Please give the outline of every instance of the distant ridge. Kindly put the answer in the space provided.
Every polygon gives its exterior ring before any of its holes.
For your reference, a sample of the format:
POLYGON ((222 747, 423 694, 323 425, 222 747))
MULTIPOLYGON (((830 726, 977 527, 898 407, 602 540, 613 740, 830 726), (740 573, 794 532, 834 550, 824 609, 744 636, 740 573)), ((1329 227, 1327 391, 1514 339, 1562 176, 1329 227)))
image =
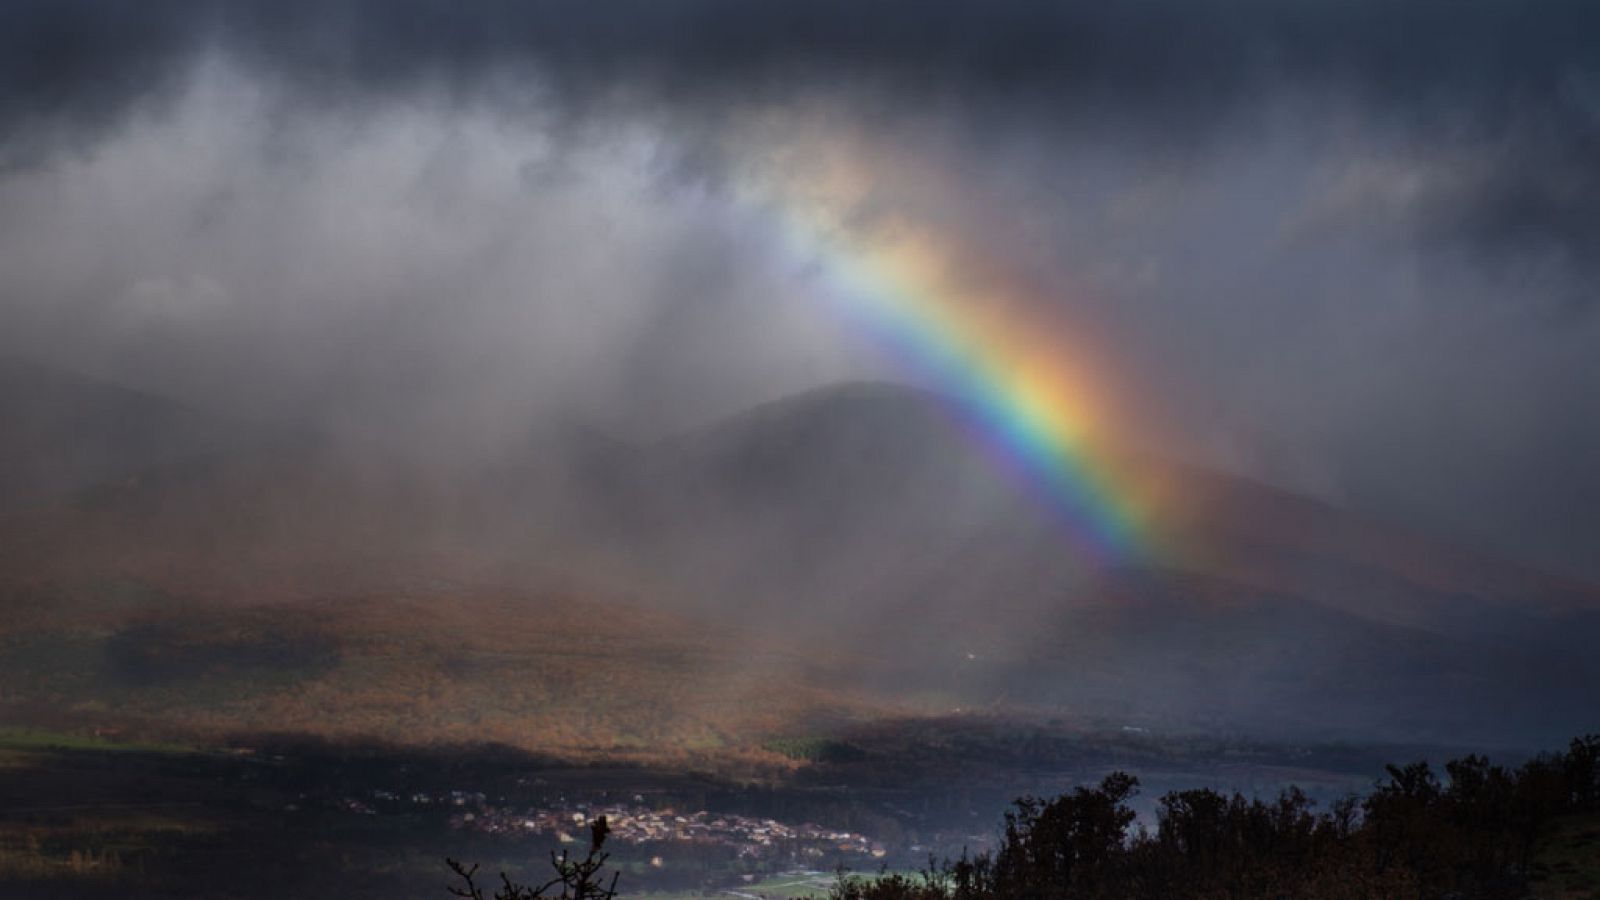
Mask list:
MULTIPOLYGON (((1175 553, 1155 564, 1180 568, 1216 569, 1276 587, 1291 587, 1296 579, 1335 580, 1351 577, 1353 568, 1380 571, 1435 592, 1552 611, 1600 608, 1600 587, 1552 575, 1264 483, 1135 451, 1122 451, 1119 463, 1128 478, 1158 483, 1170 501, 1157 509, 1155 527, 1165 531, 1175 553)), ((759 486, 768 493, 789 491, 809 498, 870 507, 917 474, 934 476, 916 485, 929 491, 967 488, 969 500, 979 484, 994 503, 1014 504, 1028 488, 1007 477, 962 429, 948 402, 929 390, 885 382, 848 382, 817 388, 760 405, 649 449, 675 462, 678 477, 723 484, 735 494, 759 486), (824 493, 826 481, 875 486, 873 491, 829 498, 824 493), (784 479, 808 479, 802 486, 784 479)), ((928 496, 913 498, 948 516, 979 512, 928 496)), ((1022 511, 1008 507, 1002 511, 1014 525, 1022 511)))

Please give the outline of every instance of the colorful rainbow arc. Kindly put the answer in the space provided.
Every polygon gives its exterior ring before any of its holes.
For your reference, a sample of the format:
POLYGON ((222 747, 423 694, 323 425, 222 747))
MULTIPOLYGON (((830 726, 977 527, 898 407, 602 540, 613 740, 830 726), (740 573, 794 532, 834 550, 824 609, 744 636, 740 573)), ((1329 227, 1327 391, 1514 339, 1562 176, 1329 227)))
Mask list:
POLYGON ((1126 561, 1144 555, 1143 512, 1131 485, 1121 484, 1115 472, 1098 460, 1086 434, 1093 412, 1060 360, 1061 351, 1052 336, 1006 315, 1002 304, 988 303, 955 287, 941 273, 942 259, 923 240, 870 240, 853 236, 802 204, 780 206, 783 231, 791 253, 815 266, 824 288, 846 318, 915 373, 929 379, 953 400, 957 413, 971 431, 1025 477, 1097 562, 1126 561))

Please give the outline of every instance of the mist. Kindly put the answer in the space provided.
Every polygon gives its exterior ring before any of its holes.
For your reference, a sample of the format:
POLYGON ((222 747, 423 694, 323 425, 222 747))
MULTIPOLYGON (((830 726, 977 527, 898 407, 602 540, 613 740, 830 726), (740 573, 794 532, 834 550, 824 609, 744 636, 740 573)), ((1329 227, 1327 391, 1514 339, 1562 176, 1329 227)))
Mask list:
POLYGON ((1314 494, 1554 569, 1593 576, 1599 489, 1594 297, 1596 78, 1591 13, 1580 4, 1418 6, 1389 18, 1362 4, 1046 7, 755 10, 709 2, 594 14, 543 3, 462 13, 434 5, 171 3, 114 11, 89 4, 17 4, 9 12, 0 222, 6 353, 167 395, 232 417, 302 424, 450 453, 489 453, 560 417, 634 439, 659 437, 803 388, 863 377, 917 382, 825 310, 807 264, 782 247, 770 211, 740 198, 750 180, 806 185, 842 162, 872 175, 869 190, 841 200, 854 229, 909 219, 950 238, 1089 332, 1096 366, 1127 388, 1130 433, 1161 452, 1314 494))
POLYGON ((686 633, 744 634, 694 681, 747 699, 786 679, 924 712, 978 704, 1221 721, 1263 730, 1504 741, 1563 733, 1581 714, 1581 683, 1532 712, 1520 700, 1587 634, 1600 535, 1600 245, 1600 63, 1593 12, 1582 4, 1030 4, 626 4, 601 10, 546 4, 349 3, 13 4, 0 23, 0 343, 14 443, 5 448, 11 559, 30 579, 98 593, 102 569, 206 606, 399 596, 455 603, 498 589, 537 610, 594 597, 671 618, 686 633), (903 359, 849 315, 832 256, 906 234, 937 248, 962 303, 1004 302, 1097 400, 1094 428, 1118 454, 1113 482, 1155 487, 1181 500, 1147 526, 1150 559, 1086 562, 1039 502, 1040 489, 951 402, 952 385, 903 359), (795 220, 821 212, 831 240, 796 237, 795 220))

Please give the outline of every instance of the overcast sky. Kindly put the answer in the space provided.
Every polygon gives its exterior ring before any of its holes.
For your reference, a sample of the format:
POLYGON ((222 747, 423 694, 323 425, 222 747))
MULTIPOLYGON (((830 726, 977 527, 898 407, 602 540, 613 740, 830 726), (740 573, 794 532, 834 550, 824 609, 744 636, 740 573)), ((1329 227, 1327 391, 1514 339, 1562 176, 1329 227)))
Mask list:
POLYGON ((779 185, 779 198, 850 170, 853 193, 832 197, 853 227, 911 221, 1009 281, 1075 331, 1061 342, 1122 388, 1130 431, 1164 451, 1350 504, 1560 570, 1600 577, 1600 11, 1591 2, 1331 0, 753 3, 742 0, 453 3, 436 0, 148 2, 11 1, 0 10, 0 351, 170 394, 219 411, 362 430, 400 429, 489 446, 549 419, 575 416, 636 437, 662 433, 803 387, 860 376, 912 379, 831 314, 808 267, 783 240, 782 211, 751 200, 748 185, 779 185))

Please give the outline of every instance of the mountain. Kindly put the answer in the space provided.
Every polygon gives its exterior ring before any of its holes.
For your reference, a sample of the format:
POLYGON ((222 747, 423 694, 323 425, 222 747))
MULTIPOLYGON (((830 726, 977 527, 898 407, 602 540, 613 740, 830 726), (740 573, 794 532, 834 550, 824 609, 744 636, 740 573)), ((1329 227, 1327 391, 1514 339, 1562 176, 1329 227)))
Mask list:
POLYGON ((933 394, 889 384, 851 384, 786 398, 651 448, 630 476, 610 480, 605 506, 638 523, 629 556, 670 577, 719 617, 756 623, 811 642, 853 647, 872 660, 858 675, 896 696, 923 696, 960 705, 996 703, 1294 734, 1382 734, 1419 739, 1528 740, 1596 727, 1591 698, 1600 670, 1584 647, 1600 639, 1600 591, 1419 535, 1259 483, 1127 451, 1115 456, 1115 482, 1153 490, 1165 500, 1144 539, 1162 549, 1137 559, 1099 564, 1072 550, 1071 536, 1023 480, 1008 474, 933 394))
POLYGON ((45 703, 55 709, 121 709, 223 730, 283 722, 338 731, 389 728, 402 709, 409 738, 459 735, 465 711, 482 731, 534 746, 555 732, 575 742, 583 719, 602 745, 739 746, 801 723, 970 712, 1280 736, 1542 745, 1597 727, 1591 694, 1600 681, 1600 590, 1532 571, 1254 482, 1127 451, 1114 455, 1115 482, 1158 492, 1165 500, 1143 539, 1156 550, 1118 561, 1087 558, 1028 482, 1003 468, 933 393, 888 384, 845 384, 789 397, 659 442, 629 445, 579 430, 540 437, 488 464, 439 467, 393 448, 286 439, 161 465, 76 493, 71 501, 0 518, 0 669, 16 674, 0 703, 45 703), (181 687, 189 674, 225 671, 233 686, 218 696, 181 687), (53 675, 20 679, 42 657, 53 675), (575 682, 571 665, 607 675, 575 682))

